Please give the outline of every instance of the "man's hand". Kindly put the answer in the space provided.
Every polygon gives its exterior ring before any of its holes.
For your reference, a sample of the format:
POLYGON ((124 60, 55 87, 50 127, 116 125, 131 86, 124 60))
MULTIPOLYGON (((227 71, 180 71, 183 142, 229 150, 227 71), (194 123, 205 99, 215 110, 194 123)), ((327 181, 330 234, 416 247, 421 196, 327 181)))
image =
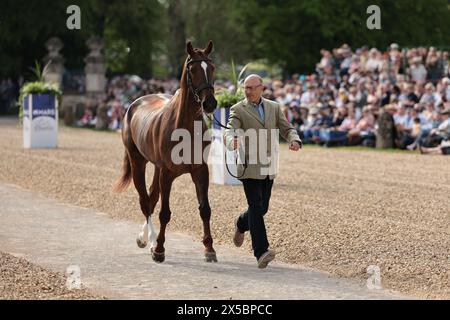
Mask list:
POLYGON ((234 137, 233 142, 233 150, 235 150, 239 148, 239 139, 236 137, 234 137))
POLYGON ((295 151, 297 151, 302 148, 302 143, 298 141, 292 141, 290 144, 289 149, 295 151))

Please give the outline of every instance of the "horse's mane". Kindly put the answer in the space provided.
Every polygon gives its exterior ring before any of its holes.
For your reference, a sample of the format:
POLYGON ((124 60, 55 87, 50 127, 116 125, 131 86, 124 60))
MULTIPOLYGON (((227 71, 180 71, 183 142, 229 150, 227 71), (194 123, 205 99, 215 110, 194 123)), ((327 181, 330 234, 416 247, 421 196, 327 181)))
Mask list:
MULTIPOLYGON (((190 57, 188 56, 185 60, 183 66, 183 70, 180 83, 180 89, 176 92, 180 91, 182 94, 174 94, 172 103, 174 108, 178 109, 176 120, 176 127, 178 128, 182 127, 182 122, 186 117, 186 112, 192 112, 195 119, 202 119, 201 114, 202 116, 202 109, 201 107, 194 109, 188 109, 187 107, 189 96, 189 88, 187 82, 187 63, 190 57)), ((195 53, 203 58, 204 53, 203 50, 195 49, 195 53)), ((197 105, 197 103, 194 104, 197 105)))

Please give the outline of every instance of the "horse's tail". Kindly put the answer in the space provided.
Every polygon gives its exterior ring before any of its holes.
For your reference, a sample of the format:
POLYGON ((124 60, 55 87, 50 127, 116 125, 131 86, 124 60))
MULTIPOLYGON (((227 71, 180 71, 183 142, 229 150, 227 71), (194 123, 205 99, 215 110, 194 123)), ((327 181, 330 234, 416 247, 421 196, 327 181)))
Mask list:
MULTIPOLYGON (((120 178, 114 183, 113 188, 113 192, 118 193, 122 192, 128 187, 132 180, 132 176, 131 167, 129 156, 127 150, 125 150, 123 159, 122 168, 122 174, 120 178)), ((124 142, 125 148, 127 148, 127 143, 125 142, 129 139, 125 138, 129 132, 130 124, 133 112, 135 108, 136 104, 132 103, 128 109, 124 117, 122 127, 122 138, 124 142)))
POLYGON ((113 187, 113 191, 117 193, 123 192, 129 185, 131 183, 132 177, 131 166, 127 151, 125 151, 124 154, 123 162, 122 167, 122 174, 120 178, 116 181, 113 187))

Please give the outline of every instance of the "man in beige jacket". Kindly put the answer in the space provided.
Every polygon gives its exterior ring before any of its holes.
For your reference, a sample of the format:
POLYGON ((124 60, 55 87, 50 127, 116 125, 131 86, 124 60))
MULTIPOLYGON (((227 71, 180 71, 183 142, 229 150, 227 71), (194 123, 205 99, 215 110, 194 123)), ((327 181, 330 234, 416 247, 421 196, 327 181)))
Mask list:
POLYGON ((296 131, 287 120, 279 105, 275 102, 262 98, 264 87, 262 79, 257 75, 250 75, 245 79, 244 84, 246 99, 231 107, 229 121, 224 136, 224 141, 228 150, 240 150, 243 163, 238 165, 237 171, 239 179, 243 184, 249 208, 236 219, 235 224, 234 244, 239 247, 243 244, 245 231, 250 231, 253 251, 258 263, 258 268, 265 268, 275 257, 275 252, 270 250, 264 222, 264 216, 268 210, 272 187, 276 172, 273 167, 274 162, 278 159, 278 133, 289 142, 289 150, 297 151, 302 147, 302 143, 296 131), (243 133, 244 140, 242 149, 238 132, 243 133))

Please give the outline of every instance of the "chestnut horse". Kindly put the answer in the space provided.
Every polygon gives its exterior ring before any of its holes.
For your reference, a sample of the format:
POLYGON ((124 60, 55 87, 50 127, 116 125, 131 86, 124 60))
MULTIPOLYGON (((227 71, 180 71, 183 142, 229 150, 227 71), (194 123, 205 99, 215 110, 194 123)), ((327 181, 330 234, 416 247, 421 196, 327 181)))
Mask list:
POLYGON ((203 118, 203 112, 212 113, 218 104, 214 96, 214 66, 209 56, 213 49, 213 43, 210 41, 205 49, 194 49, 190 41, 186 47, 188 56, 185 62, 181 80, 180 88, 173 96, 162 94, 153 94, 141 97, 131 104, 124 117, 122 132, 122 138, 125 149, 123 162, 122 175, 113 187, 116 192, 120 192, 127 188, 132 179, 138 193, 141 210, 145 217, 145 222, 137 239, 138 246, 144 248, 150 240, 152 259, 157 262, 163 262, 165 258, 165 250, 164 245, 166 227, 171 217, 169 202, 170 192, 174 179, 183 174, 189 173, 195 185, 200 214, 203 224, 203 243, 205 247, 205 261, 210 262, 217 262, 210 229, 210 221, 211 211, 208 198, 209 176, 208 167, 203 157, 203 151, 211 143, 207 141, 202 141, 202 159, 200 164, 172 161, 172 150, 178 142, 171 139, 173 132, 178 129, 189 131, 193 147, 194 133, 194 121, 201 121, 202 137, 207 128, 203 118), (159 214, 160 228, 157 238, 152 222, 151 216, 161 194, 161 209, 159 214), (146 166, 148 162, 154 163, 154 170, 153 181, 147 194, 145 176, 146 166))

